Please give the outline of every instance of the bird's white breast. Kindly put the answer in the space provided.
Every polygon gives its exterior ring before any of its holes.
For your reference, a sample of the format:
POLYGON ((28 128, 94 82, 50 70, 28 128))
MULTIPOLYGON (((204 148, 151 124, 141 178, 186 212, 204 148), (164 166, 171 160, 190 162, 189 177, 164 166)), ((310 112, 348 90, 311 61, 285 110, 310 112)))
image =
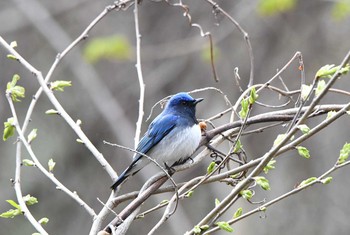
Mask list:
POLYGON ((168 166, 172 166, 176 161, 183 160, 191 156, 197 148, 200 142, 201 138, 201 131, 199 125, 194 125, 191 127, 187 127, 182 130, 178 130, 183 127, 176 127, 165 137, 154 147, 148 152, 148 156, 152 157, 154 159, 160 164, 166 163, 168 166))

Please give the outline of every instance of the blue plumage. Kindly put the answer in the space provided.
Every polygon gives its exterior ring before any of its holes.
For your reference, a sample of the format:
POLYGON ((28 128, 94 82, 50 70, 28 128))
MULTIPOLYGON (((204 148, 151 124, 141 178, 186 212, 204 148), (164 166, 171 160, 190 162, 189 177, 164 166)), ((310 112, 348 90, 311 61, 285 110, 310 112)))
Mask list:
MULTIPOLYGON (((195 112, 196 104, 204 99, 195 99, 186 93, 178 93, 170 99, 162 113, 157 116, 149 126, 147 131, 140 141, 136 150, 154 159, 163 166, 168 166, 170 167, 182 162, 189 158, 198 147, 201 137, 201 131, 195 116, 195 112)), ((135 154, 131 165, 123 172, 112 186, 113 190, 117 187, 130 176, 135 174, 150 162, 147 158, 139 154, 135 154)))

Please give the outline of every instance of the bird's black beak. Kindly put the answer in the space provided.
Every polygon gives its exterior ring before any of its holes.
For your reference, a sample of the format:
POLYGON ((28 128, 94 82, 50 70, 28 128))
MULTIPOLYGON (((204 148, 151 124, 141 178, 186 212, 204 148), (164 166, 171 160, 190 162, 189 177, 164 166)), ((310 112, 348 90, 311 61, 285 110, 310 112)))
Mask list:
POLYGON ((204 100, 203 98, 197 98, 199 99, 194 99, 196 100, 192 103, 195 105, 204 100))

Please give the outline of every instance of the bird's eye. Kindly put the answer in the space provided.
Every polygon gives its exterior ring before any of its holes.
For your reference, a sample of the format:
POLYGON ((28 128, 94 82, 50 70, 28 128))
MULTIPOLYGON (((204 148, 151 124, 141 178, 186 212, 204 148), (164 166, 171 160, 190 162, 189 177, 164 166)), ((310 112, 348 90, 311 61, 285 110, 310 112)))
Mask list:
POLYGON ((182 102, 181 104, 185 106, 187 105, 187 102, 183 101, 182 102))

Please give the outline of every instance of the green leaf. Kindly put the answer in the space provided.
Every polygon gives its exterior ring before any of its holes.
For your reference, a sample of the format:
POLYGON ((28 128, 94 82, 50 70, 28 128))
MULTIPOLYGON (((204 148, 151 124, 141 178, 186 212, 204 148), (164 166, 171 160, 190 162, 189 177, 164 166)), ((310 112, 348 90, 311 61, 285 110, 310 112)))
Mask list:
POLYGON ((9 204, 17 209, 20 209, 20 206, 14 201, 10 199, 5 201, 9 203, 9 204))
POLYGON ((35 204, 39 202, 38 201, 37 198, 32 196, 29 194, 23 197, 24 202, 25 200, 26 205, 30 206, 35 204))
POLYGON ((195 191, 191 190, 190 191, 189 190, 185 196, 187 198, 193 197, 192 196, 194 192, 195 191))
POLYGON ((7 87, 6 92, 7 93, 11 95, 11 99, 15 102, 20 102, 20 99, 18 98, 24 98, 25 96, 25 91, 24 87, 16 85, 18 80, 20 80, 20 76, 18 74, 14 74, 16 75, 13 75, 12 81, 7 83, 7 87))
POLYGON ((245 119, 247 116, 249 109, 249 103, 248 99, 243 99, 241 102, 241 109, 239 113, 239 115, 241 119, 245 119))
POLYGON ((18 215, 22 214, 22 211, 19 209, 11 209, 7 211, 0 214, 0 217, 5 218, 13 218, 18 215))
POLYGON ((327 177, 323 179, 320 181, 324 184, 329 184, 332 180, 334 178, 330 177, 327 177))
POLYGON ((301 98, 304 102, 308 97, 309 95, 312 90, 312 85, 308 85, 302 84, 301 89, 301 98))
POLYGON ((243 211, 242 207, 241 207, 237 209, 233 216, 234 219, 240 217, 241 216, 243 211))
POLYGON ((230 223, 223 221, 219 221, 221 222, 217 222, 216 224, 219 228, 228 232, 232 232, 235 230, 228 224, 230 223))
POLYGON ((327 114, 326 120, 327 119, 329 119, 333 117, 337 112, 335 111, 329 111, 327 114))
POLYGON ((307 125, 303 124, 299 125, 296 127, 304 134, 308 134, 310 130, 310 129, 307 125))
POLYGON ((260 0, 259 3, 258 7, 258 11, 261 15, 270 16, 277 14, 283 13, 294 9, 296 5, 297 1, 298 0, 260 0))
POLYGON ((13 60, 17 60, 17 57, 16 56, 12 54, 9 54, 8 53, 7 58, 13 60))
POLYGON ((269 190, 271 189, 269 183, 269 182, 265 177, 261 176, 256 176, 258 177, 254 177, 255 182, 263 189, 265 190, 269 190))
POLYGON ((159 204, 159 205, 163 205, 169 203, 169 200, 163 199, 165 200, 162 200, 159 204))
POLYGON ((51 82, 50 84, 50 88, 51 90, 55 90, 63 92, 65 87, 69 87, 72 86, 72 82, 70 81, 56 80, 58 81, 51 82))
POLYGON ((23 165, 26 166, 35 166, 35 164, 32 160, 28 159, 23 159, 22 162, 23 165))
POLYGON ((38 221, 39 223, 44 225, 48 223, 49 221, 49 219, 45 217, 43 218, 42 218, 38 221))
POLYGON ((317 86, 315 91, 315 95, 316 97, 320 95, 325 88, 326 86, 326 82, 323 80, 319 80, 317 84, 317 86))
POLYGON ((12 41, 10 44, 10 47, 15 48, 18 46, 16 41, 12 41))
POLYGON ((340 154, 337 162, 338 166, 340 164, 342 164, 347 161, 348 157, 349 157, 350 149, 350 143, 345 143, 341 150, 340 149, 340 154))
POLYGON ((296 149, 298 150, 298 154, 303 157, 308 159, 309 157, 310 159, 310 154, 308 149, 302 146, 297 146, 296 149))
POLYGON ((249 101, 250 106, 251 105, 255 103, 255 102, 258 98, 258 94, 256 92, 255 86, 254 88, 253 86, 250 92, 249 101))
POLYGON ((243 145, 241 143, 240 139, 238 139, 233 150, 234 153, 238 153, 243 147, 243 145))
POLYGON ((125 36, 121 35, 113 35, 115 36, 102 37, 94 39, 88 42, 86 47, 84 50, 84 57, 87 61, 91 63, 95 63, 102 59, 108 59, 124 61, 132 59, 132 47, 129 41, 125 36))
POLYGON ((270 160, 268 164, 265 166, 263 170, 265 174, 268 174, 269 170, 275 169, 274 163, 275 165, 276 161, 277 160, 271 159, 273 160, 270 160))
POLYGON ((12 117, 7 119, 7 122, 4 122, 4 128, 3 137, 3 141, 5 141, 9 138, 14 135, 15 131, 15 127, 14 125, 15 119, 12 117))
MULTIPOLYGON (((337 71, 340 67, 341 66, 336 66, 333 64, 330 65, 328 64, 320 68, 317 72, 315 76, 317 78, 331 78, 337 71)), ((346 74, 350 69, 350 65, 348 64, 341 68, 339 72, 342 74, 346 74)))
POLYGON ((199 226, 197 224, 193 229, 194 234, 200 234, 201 232, 201 230, 199 226))
POLYGON ((215 162, 211 162, 207 168, 207 174, 209 174, 213 172, 215 168, 216 164, 215 162))
POLYGON ((273 145, 274 147, 281 143, 284 139, 286 136, 286 134, 279 134, 276 138, 273 145))
POLYGON ((298 186, 298 188, 302 187, 311 183, 317 180, 317 177, 311 177, 301 182, 298 186))
POLYGON ((205 225, 200 226, 200 229, 204 231, 209 229, 209 225, 205 224, 205 225))
POLYGON ((44 113, 48 115, 58 114, 60 113, 56 110, 52 109, 48 110, 44 113))
POLYGON ((216 198, 215 199, 215 207, 216 207, 220 204, 220 200, 216 198))
POLYGON ((332 9, 331 16, 332 14, 333 19, 338 20, 338 21, 343 20, 350 15, 350 1, 336 1, 338 2, 334 2, 332 9))
POLYGON ((27 140, 30 145, 31 143, 37 136, 37 129, 33 129, 28 136, 28 140, 27 140))
POLYGON ((252 198, 253 194, 253 192, 251 190, 247 189, 246 190, 242 190, 240 193, 241 196, 246 199, 249 200, 252 198))
POLYGON ((48 161, 48 164, 49 172, 52 172, 56 164, 56 162, 54 162, 52 158, 48 161))

